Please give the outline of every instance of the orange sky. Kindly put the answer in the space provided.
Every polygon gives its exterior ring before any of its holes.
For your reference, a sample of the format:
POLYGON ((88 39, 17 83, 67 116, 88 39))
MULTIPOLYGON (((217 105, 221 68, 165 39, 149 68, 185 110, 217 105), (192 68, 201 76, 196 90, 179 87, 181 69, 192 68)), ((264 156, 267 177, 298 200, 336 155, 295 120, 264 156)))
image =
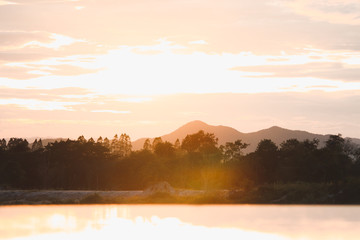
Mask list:
POLYGON ((189 1, 179 0, 100 0, 0 0, 0 137, 43 137, 112 136, 116 133, 127 132, 133 140, 142 137, 153 137, 170 132, 189 121, 197 119, 215 125, 229 125, 245 133, 276 125, 286 128, 306 130, 317 133, 341 133, 345 136, 360 138, 360 2, 356 0, 322 0, 318 1, 302 0, 226 0, 222 1, 200 0, 189 1))

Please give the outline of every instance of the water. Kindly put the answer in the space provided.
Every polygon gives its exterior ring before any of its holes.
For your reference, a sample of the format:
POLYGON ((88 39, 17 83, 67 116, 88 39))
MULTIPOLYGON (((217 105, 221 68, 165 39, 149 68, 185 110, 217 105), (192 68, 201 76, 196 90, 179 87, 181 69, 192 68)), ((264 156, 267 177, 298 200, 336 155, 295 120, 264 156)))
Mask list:
POLYGON ((138 205, 64 205, 60 206, 6 206, 0 207, 0 239, 103 239, 179 239, 183 240, 198 239, 221 239, 284 240, 290 239, 303 240, 334 240, 342 239, 351 240, 360 239, 360 206, 289 206, 267 205, 138 205))

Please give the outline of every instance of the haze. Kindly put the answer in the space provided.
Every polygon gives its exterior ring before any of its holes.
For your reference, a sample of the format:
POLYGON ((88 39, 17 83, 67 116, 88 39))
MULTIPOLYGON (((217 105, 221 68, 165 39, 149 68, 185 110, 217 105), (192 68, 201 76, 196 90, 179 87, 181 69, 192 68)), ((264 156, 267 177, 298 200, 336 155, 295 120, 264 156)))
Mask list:
POLYGON ((168 133, 187 122, 198 119, 213 125, 224 125, 233 127, 243 132, 250 132, 276 125, 290 129, 297 129, 324 134, 342 134, 347 137, 360 137, 360 2, 356 0, 323 0, 319 1, 299 0, 226 0, 222 1, 146 0, 133 1, 97 0, 0 0, 0 137, 65 137, 76 138, 81 135, 88 137, 109 136, 124 132, 130 135, 133 140, 142 137, 154 137, 168 133))

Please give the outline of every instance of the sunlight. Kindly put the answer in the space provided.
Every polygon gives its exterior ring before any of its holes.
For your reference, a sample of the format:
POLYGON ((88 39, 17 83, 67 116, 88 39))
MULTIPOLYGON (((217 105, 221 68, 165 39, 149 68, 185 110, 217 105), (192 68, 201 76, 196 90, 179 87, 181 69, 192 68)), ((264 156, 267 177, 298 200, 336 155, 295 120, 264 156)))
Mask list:
POLYGON ((150 101, 153 99, 149 97, 132 97, 130 98, 124 98, 114 99, 117 101, 123 102, 138 103, 150 101))
POLYGON ((0 6, 3 5, 7 5, 18 4, 10 1, 0 0, 0 6))
POLYGON ((84 40, 75 39, 64 35, 59 34, 51 33, 50 37, 53 41, 49 43, 45 43, 37 41, 32 41, 25 44, 24 45, 23 47, 28 47, 26 46, 35 47, 42 47, 56 49, 56 50, 64 46, 70 45, 76 42, 84 42, 84 40))
POLYGON ((57 229, 61 230, 68 229, 75 230, 76 228, 76 220, 73 216, 67 217, 61 214, 53 214, 48 220, 48 225, 51 229, 55 230, 57 229))
MULTIPOLYGON (((121 46, 101 55, 87 55, 69 56, 62 58, 51 58, 30 63, 9 63, 8 66, 28 68, 28 73, 42 75, 26 81, 16 82, 9 79, 0 78, 0 85, 19 88, 34 87, 44 89, 55 88, 59 86, 68 87, 80 87, 90 89, 98 94, 113 95, 119 94, 136 95, 147 95, 189 93, 217 93, 221 92, 244 93, 284 92, 288 91, 307 92, 317 85, 316 90, 331 91, 360 89, 360 82, 337 81, 332 79, 327 79, 327 75, 321 76, 323 72, 332 67, 331 63, 338 64, 340 60, 344 65, 338 65, 338 71, 356 71, 359 64, 359 57, 355 54, 344 54, 340 52, 315 49, 310 46, 306 50, 306 54, 291 55, 285 53, 281 56, 263 55, 265 56, 256 55, 250 52, 211 54, 194 51, 190 53, 182 53, 181 51, 189 48, 174 43, 165 39, 159 39, 155 45, 141 46, 121 46), (71 66, 82 68, 83 74, 76 76, 61 76, 61 71, 71 71, 71 66), (60 68, 66 61, 68 68, 60 68), (299 72, 300 68, 309 68, 299 72), (58 71, 55 66, 61 66, 58 71), (289 71, 293 68, 297 71, 289 71)), ((56 41, 46 46, 56 48, 79 41, 62 36, 55 35, 56 41)), ((204 40, 190 42, 194 45, 205 44, 204 40)), ((146 100, 140 96, 139 101, 146 100)))
POLYGON ((190 41, 189 44, 209 44, 204 40, 196 40, 194 41, 190 41))
MULTIPOLYGON (((184 46, 176 45, 169 41, 160 40, 159 44, 147 46, 139 46, 133 47, 123 46, 109 52, 105 55, 96 56, 94 62, 86 66, 88 68, 92 66, 103 70, 85 77, 79 76, 77 83, 103 94, 145 94, 150 95, 184 93, 207 93, 226 92, 249 93, 274 92, 294 91, 305 92, 312 86, 332 86, 336 88, 316 88, 325 91, 347 90, 356 88, 360 89, 360 84, 312 77, 287 77, 267 78, 270 73, 262 72, 257 72, 257 67, 270 66, 297 66, 302 64, 315 63, 321 64, 325 61, 332 62, 335 57, 339 57, 339 54, 314 49, 305 55, 287 55, 280 57, 286 61, 272 61, 278 57, 269 55, 259 56, 247 51, 237 54, 224 53, 220 54, 208 54, 196 51, 189 54, 184 54, 176 50, 186 49, 184 46), (253 72, 239 70, 235 71, 239 67, 247 67, 250 66, 255 67, 253 72), (142 52, 150 53, 148 51, 157 51, 152 54, 142 54, 142 52), (314 53, 321 58, 314 59, 314 53), (102 78, 101 85, 97 80, 102 78)), ((358 58, 344 58, 355 63, 358 58)))
POLYGON ((110 110, 92 110, 91 112, 107 113, 123 114, 127 114, 131 113, 130 111, 126 111, 110 110))
MULTIPOLYGON (((218 239, 222 238, 231 239, 240 239, 253 240, 257 239, 268 240, 282 240, 289 239, 278 235, 263 233, 252 231, 246 231, 234 228, 226 228, 198 226, 183 222, 176 217, 160 218, 154 215, 149 218, 138 216, 133 219, 118 216, 118 208, 114 207, 108 211, 96 222, 92 222, 88 221, 86 227, 82 229, 75 229, 76 225, 74 218, 70 218, 60 214, 53 214, 48 220, 49 226, 52 230, 67 229, 66 239, 95 239, 99 238, 110 239, 119 239, 120 236, 130 237, 132 239, 146 239, 150 237, 153 239, 166 240, 170 238, 178 240, 191 239, 218 239)), ((58 239, 64 234, 52 233, 47 233, 34 236, 25 237, 28 239, 44 239, 49 238, 54 239, 58 239)))
POLYGON ((25 108, 31 110, 50 110, 50 111, 55 110, 59 110, 74 111, 68 106, 81 104, 83 103, 75 102, 64 102, 46 101, 42 101, 34 99, 20 99, 14 98, 12 99, 0 99, 0 105, 16 105, 22 108, 25 108))
POLYGON ((112 50, 106 55, 97 57, 96 66, 100 66, 105 69, 97 74, 99 79, 100 78, 109 84, 103 84, 95 89, 104 94, 128 93, 137 94, 170 94, 184 92, 188 93, 237 92, 245 93, 268 92, 278 92, 296 85, 301 87, 292 89, 295 91, 308 91, 308 87, 315 85, 319 86, 324 85, 334 84, 334 82, 313 78, 308 81, 304 78, 292 79, 291 82, 288 78, 266 79, 266 73, 234 71, 232 69, 241 66, 283 65, 285 63, 289 65, 304 64, 310 62, 320 62, 320 60, 311 60, 310 56, 296 55, 292 55, 286 56, 286 62, 268 61, 275 56, 257 56, 251 53, 209 55, 204 53, 196 52, 189 54, 181 54, 171 51, 178 48, 167 42, 157 45, 132 48, 133 47, 122 47, 117 50, 112 50), (153 55, 144 55, 133 51, 134 49, 153 50, 160 51, 153 55), (253 79, 254 76, 264 76, 264 78, 253 79), (220 78, 223 82, 218 82, 220 78), (246 84, 242 83, 247 80, 246 84))

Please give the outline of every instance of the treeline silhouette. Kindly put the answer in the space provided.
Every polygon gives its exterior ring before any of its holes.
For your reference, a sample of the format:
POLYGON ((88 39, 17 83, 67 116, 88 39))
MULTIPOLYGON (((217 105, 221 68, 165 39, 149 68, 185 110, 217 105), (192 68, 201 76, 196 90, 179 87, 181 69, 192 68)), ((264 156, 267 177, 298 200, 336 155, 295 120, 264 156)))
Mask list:
POLYGON ((249 145, 239 140, 218 147, 218 140, 214 134, 199 131, 198 133, 187 135, 181 142, 177 139, 175 143, 164 141, 159 137, 153 140, 147 139, 142 150, 132 151, 130 138, 127 134, 115 135, 113 139, 99 137, 96 141, 91 138, 87 140, 82 136, 75 140, 59 141, 43 146, 41 138, 30 145, 25 138, 11 138, 8 142, 4 139, 0 140, 0 189, 29 189, 110 190, 138 190, 160 181, 166 181, 176 188, 201 189, 241 189, 273 183, 341 183, 360 179, 360 148, 356 145, 338 135, 331 135, 323 147, 319 148, 319 141, 315 139, 311 140, 299 141, 295 139, 289 139, 278 146, 268 138, 260 141, 255 151, 245 155, 242 151, 249 145))

